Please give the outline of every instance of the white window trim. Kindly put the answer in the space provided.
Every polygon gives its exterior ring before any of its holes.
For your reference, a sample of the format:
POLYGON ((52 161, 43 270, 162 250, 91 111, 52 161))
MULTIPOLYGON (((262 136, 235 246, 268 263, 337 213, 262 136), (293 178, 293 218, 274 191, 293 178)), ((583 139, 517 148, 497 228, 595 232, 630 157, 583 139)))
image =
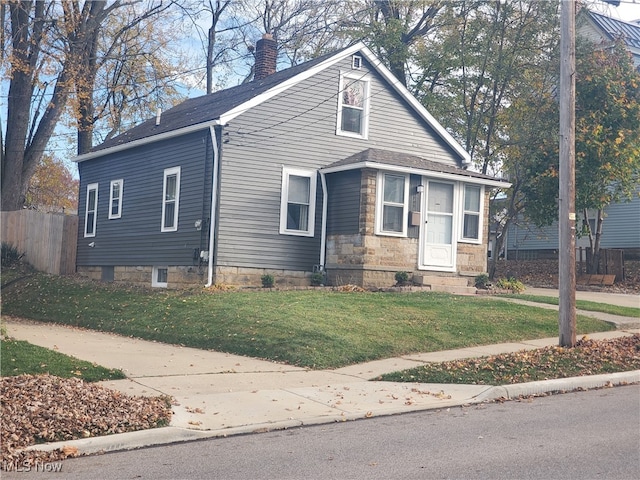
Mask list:
POLYGON ((163 183, 162 206, 161 228, 161 232, 173 232, 178 230, 179 205, 180 191, 180 187, 181 167, 173 167, 164 170, 163 183), (176 175, 176 187, 175 204, 173 224, 168 227, 165 226, 164 221, 165 217, 166 197, 167 177, 172 175, 176 175))
MULTIPOLYGON (((401 237, 407 237, 408 225, 409 187, 409 174, 390 171, 379 171, 377 177, 376 186, 376 219, 375 232, 377 235, 401 237), (401 232, 391 231, 387 231, 383 229, 383 214, 385 202, 384 201, 384 183, 385 175, 390 175, 404 177, 404 194, 403 213, 402 218, 403 224, 401 232)), ((399 204, 394 204, 395 206, 399 206, 399 204)))
POLYGON ((167 278, 168 276, 168 267, 166 266, 153 266, 152 271, 152 287, 163 288, 167 288, 168 286, 168 281, 166 282, 158 282, 157 280, 158 270, 162 269, 166 269, 167 271, 167 278))
POLYGON ((312 237, 314 236, 315 228, 316 195, 317 173, 315 170, 310 170, 294 168, 283 166, 282 175, 281 197, 280 216, 280 224, 279 233, 285 235, 290 235, 312 237), (310 195, 308 213, 308 230, 295 230, 287 229, 288 198, 289 182, 289 177, 292 175, 310 178, 310 195))
POLYGON ((357 70, 361 70, 362 66, 362 56, 358 55, 353 55, 352 58, 352 69, 357 70))
POLYGON ((97 210, 98 202, 98 183, 92 183, 87 185, 86 196, 85 216, 84 237, 96 237, 97 218, 98 208, 97 210), (90 196, 89 192, 92 190, 95 190, 95 203, 93 206, 93 226, 92 233, 87 233, 87 224, 89 213, 89 200, 90 196))
POLYGON ((368 75, 360 73, 341 72, 339 82, 337 116, 336 135, 362 139, 368 139, 368 125, 370 106, 370 80, 368 75), (365 85, 364 90, 364 103, 362 115, 362 133, 359 134, 354 132, 344 131, 341 129, 342 123, 342 111, 343 107, 342 98, 343 86, 345 79, 362 81, 365 85))
POLYGON ((122 211, 123 191, 123 179, 118 179, 120 180, 115 180, 111 181, 110 188, 109 210, 109 214, 108 219, 116 219, 121 218, 122 211), (119 192, 120 194, 118 200, 118 209, 117 213, 113 214, 112 207, 114 198, 113 194, 115 185, 119 185, 119 192))
POLYGON ((459 224, 459 237, 458 241, 462 243, 481 244, 483 243, 484 201, 484 186, 479 185, 462 183, 460 186, 460 212, 461 212, 459 224), (464 219, 467 212, 465 209, 465 203, 466 187, 468 186, 475 187, 479 187, 480 190, 479 195, 479 212, 469 211, 468 214, 477 214, 479 218, 478 221, 478 239, 464 237, 464 219))

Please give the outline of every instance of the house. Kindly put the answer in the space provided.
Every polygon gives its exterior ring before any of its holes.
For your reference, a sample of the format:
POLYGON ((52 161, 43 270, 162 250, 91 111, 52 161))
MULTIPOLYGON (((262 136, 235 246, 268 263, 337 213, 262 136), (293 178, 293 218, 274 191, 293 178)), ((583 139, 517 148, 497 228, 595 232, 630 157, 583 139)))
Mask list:
POLYGON ((262 274, 274 275, 277 285, 308 285, 313 272, 324 274, 329 284, 355 284, 368 288, 394 285, 397 271, 407 271, 419 283, 446 290, 450 284, 466 287, 475 275, 486 271, 489 190, 495 187, 509 187, 508 183, 468 170, 469 155, 364 45, 360 43, 276 73, 276 43, 267 35, 256 44, 256 80, 208 95, 190 99, 77 157, 80 179, 77 272, 100 280, 134 282, 168 288, 188 284, 227 284, 260 285, 262 274))
MULTIPOLYGON (((611 204, 605 210, 606 218, 601 239, 601 248, 624 250, 626 259, 640 258, 640 188, 630 202, 611 204)), ((599 45, 606 46, 617 40, 622 40, 633 58, 634 63, 640 71, 640 22, 629 23, 602 15, 582 7, 577 18, 577 35, 599 45)), ((507 259, 520 259, 557 258, 558 242, 558 225, 556 221, 550 227, 538 228, 520 219, 509 227, 505 246, 507 259)), ((576 246, 585 248, 589 246, 588 237, 576 238, 576 246)))
POLYGON ((586 8, 582 8, 577 19, 577 36, 587 39, 598 45, 609 45, 618 40, 623 41, 626 47, 633 57, 634 64, 640 69, 640 19, 633 22, 627 22, 596 13, 591 11, 586 8))

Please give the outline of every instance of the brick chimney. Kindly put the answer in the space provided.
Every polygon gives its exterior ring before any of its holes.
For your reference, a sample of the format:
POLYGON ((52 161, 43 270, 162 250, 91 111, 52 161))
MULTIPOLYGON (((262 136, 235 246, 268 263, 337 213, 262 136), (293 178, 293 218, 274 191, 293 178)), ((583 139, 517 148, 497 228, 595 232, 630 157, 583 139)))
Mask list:
POLYGON ((255 60, 254 80, 261 80, 270 75, 276 72, 277 48, 277 44, 272 35, 267 33, 256 43, 255 60))

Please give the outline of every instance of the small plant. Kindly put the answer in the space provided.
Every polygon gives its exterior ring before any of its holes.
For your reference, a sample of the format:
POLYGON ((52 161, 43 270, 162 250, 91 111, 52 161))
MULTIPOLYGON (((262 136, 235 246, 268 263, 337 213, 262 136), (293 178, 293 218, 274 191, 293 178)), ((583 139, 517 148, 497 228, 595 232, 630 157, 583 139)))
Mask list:
POLYGON ((311 285, 314 286, 323 286, 325 283, 325 275, 321 272, 314 272, 311 276, 311 285))
POLYGON ((497 281, 496 286, 501 289, 513 291, 511 292, 515 293, 519 293, 524 292, 525 288, 524 284, 515 278, 512 277, 508 279, 502 278, 497 281))
POLYGON ((409 280, 409 276, 408 272, 404 271, 399 271, 395 273, 395 278, 397 285, 402 285, 407 284, 409 280))
POLYGON ((265 288, 271 288, 274 286, 275 280, 274 276, 269 274, 265 274, 261 276, 262 287, 265 288))
POLYGON ((24 253, 20 253, 16 247, 10 243, 2 242, 1 247, 1 267, 11 267, 17 265, 24 256, 24 253))
POLYGON ((486 273, 478 274, 475 278, 475 287, 481 289, 486 289, 490 286, 489 277, 486 273))

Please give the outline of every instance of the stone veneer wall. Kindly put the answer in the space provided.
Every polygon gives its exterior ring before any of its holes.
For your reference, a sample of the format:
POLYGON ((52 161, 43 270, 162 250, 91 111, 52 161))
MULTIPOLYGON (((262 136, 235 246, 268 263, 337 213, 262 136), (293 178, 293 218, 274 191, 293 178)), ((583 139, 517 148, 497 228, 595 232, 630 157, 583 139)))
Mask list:
MULTIPOLYGON (((327 235, 327 255, 326 259, 328 283, 332 285, 354 284, 367 288, 387 287, 395 284, 395 272, 406 271, 411 274, 424 275, 426 271, 418 269, 419 247, 419 239, 382 236, 375 235, 375 215, 377 170, 363 169, 361 183, 359 234, 348 235, 342 234, 327 235)), ((471 285, 475 276, 487 271, 487 243, 477 244, 463 243, 459 242, 457 246, 457 275, 470 277, 471 285)), ((483 238, 487 240, 489 229, 489 189, 486 189, 483 216, 483 238)), ((432 271, 433 275, 451 276, 455 273, 432 271)))
MULTIPOLYGON (((200 269, 195 266, 168 266, 168 275, 167 288, 185 288, 197 286, 204 286, 207 280, 206 269, 200 269)), ((113 281, 132 284, 142 286, 151 287, 153 266, 115 266, 113 269, 113 281)), ((83 276, 96 280, 102 280, 102 266, 77 266, 77 273, 83 276)))

